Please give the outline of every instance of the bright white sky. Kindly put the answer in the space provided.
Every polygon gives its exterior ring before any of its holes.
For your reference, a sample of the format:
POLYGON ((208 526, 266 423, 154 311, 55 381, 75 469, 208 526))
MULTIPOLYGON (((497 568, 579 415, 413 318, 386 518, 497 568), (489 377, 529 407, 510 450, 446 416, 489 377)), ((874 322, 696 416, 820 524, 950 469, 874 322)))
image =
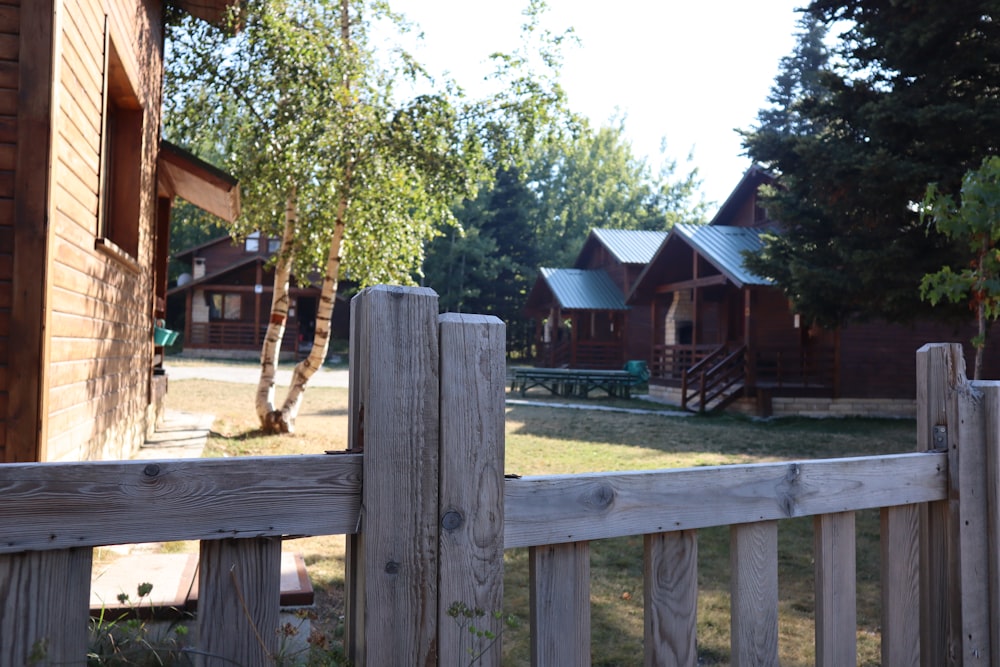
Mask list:
MULTIPOLYGON (((749 166, 734 128, 746 128, 755 123, 758 110, 764 105, 781 58, 792 52, 798 14, 793 10, 806 0, 617 0, 609 3, 592 0, 549 0, 545 26, 557 32, 572 25, 582 45, 567 48, 561 77, 572 109, 588 116, 597 127, 616 114, 625 114, 625 129, 637 156, 646 157, 655 168, 661 163, 660 146, 665 141, 667 157, 678 161, 678 172, 688 172, 685 162, 689 152, 702 180, 702 193, 712 216, 749 166)), ((419 25, 425 35, 422 45, 414 49, 418 59, 434 73, 448 72, 470 92, 490 69, 486 63, 489 53, 516 49, 526 0, 392 0, 391 7, 419 25)))

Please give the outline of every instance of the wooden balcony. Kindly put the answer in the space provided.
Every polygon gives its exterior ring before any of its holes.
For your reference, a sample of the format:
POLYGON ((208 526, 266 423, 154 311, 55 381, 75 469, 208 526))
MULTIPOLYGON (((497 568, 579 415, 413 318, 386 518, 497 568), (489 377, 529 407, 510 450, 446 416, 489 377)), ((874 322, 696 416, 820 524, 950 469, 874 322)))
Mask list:
MULTIPOLYGON (((266 332, 266 325, 256 327, 253 323, 237 321, 213 321, 205 323, 190 323, 188 335, 185 340, 185 346, 190 349, 258 349, 262 346, 266 332)), ((281 346, 282 351, 296 351, 299 337, 299 323, 292 323, 286 326, 281 346)))

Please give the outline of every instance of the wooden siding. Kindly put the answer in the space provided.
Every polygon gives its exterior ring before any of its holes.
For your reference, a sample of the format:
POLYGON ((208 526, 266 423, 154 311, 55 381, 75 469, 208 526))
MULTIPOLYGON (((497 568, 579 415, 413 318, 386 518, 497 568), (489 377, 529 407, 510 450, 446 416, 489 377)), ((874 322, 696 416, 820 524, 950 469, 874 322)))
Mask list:
MULTIPOLYGON (((972 374, 973 350, 969 342, 975 333, 973 325, 959 328, 944 324, 924 322, 911 325, 890 324, 882 322, 848 324, 840 332, 840 361, 841 395, 851 397, 916 399, 916 390, 914 381, 916 350, 930 341, 942 341, 963 344, 968 372, 972 374)), ((1000 379, 1000 337, 995 334, 990 339, 984 359, 984 379, 1000 379)))
POLYGON ((12 264, 10 274, 0 279, 0 306, 10 317, 9 339, 18 341, 18 353, 12 356, 0 351, 0 384, 3 454, 1 460, 6 462, 33 461, 38 457, 38 426, 40 422, 42 307, 44 292, 45 225, 49 189, 48 168, 50 145, 51 91, 54 0, 39 0, 21 5, 17 0, 2 0, 0 7, 0 34, 16 39, 17 50, 13 58, 5 58, 0 73, 0 143, 16 151, 13 176, 16 196, 0 198, 0 228, 9 234, 9 243, 4 244, 3 256, 12 264), (12 393, 8 378, 17 378, 17 391, 12 393))
POLYGON ((153 290, 152 279, 155 234, 156 196, 155 170, 161 107, 162 35, 160 4, 151 0, 64 0, 56 46, 57 84, 52 130, 55 143, 47 260, 48 283, 45 345, 47 369, 43 403, 42 460, 75 460, 128 457, 145 435, 152 353, 153 290), (102 159, 105 110, 109 103, 105 90, 118 108, 142 107, 141 149, 138 172, 138 245, 133 262, 124 261, 95 247, 95 240, 107 233, 102 228, 102 159))

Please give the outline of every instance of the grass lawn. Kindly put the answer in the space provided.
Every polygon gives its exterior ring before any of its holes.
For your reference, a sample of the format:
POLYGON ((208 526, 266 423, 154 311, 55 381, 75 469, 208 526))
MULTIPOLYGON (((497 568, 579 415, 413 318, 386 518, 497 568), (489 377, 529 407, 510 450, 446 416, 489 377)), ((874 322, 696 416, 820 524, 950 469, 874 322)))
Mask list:
MULTIPOLYGON (((827 420, 785 419, 763 422, 730 416, 685 418, 562 409, 546 406, 513 405, 507 409, 506 472, 526 475, 669 468, 862 455, 912 451, 915 446, 915 424, 908 420, 827 420)), ((179 410, 213 413, 218 417, 205 455, 224 456, 315 453, 346 448, 347 389, 309 388, 293 436, 263 437, 257 434, 253 406, 254 386, 195 380, 171 381, 167 406, 179 410)), ((641 665, 643 629, 642 536, 592 542, 592 651, 594 666, 641 665)), ((782 521, 779 527, 780 660, 784 666, 813 665, 813 603, 812 519, 782 521)), ((699 665, 726 665, 729 659, 729 533, 727 527, 699 531, 699 604, 698 635, 699 665)), ((858 664, 879 665, 878 515, 874 512, 858 513, 858 664)), ((316 587, 321 627, 335 633, 342 612, 344 538, 339 536, 297 539, 285 548, 303 552, 316 587)), ((529 665, 527 551, 511 550, 506 555, 505 610, 520 621, 504 634, 505 665, 529 665)), ((662 408, 637 401, 611 401, 590 398, 588 404, 662 408)))

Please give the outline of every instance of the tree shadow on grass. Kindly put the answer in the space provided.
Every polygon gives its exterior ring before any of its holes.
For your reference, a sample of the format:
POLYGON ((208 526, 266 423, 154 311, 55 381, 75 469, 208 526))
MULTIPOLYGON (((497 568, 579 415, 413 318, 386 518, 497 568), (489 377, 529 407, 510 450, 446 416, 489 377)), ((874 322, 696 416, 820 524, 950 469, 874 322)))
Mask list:
POLYGON ((777 458, 817 458, 879 454, 914 450, 916 432, 914 420, 874 419, 826 419, 790 418, 761 421, 733 415, 678 417, 585 410, 576 410, 514 405, 507 409, 508 435, 527 443, 533 439, 543 446, 554 442, 606 444, 645 448, 662 452, 717 453, 777 458))

